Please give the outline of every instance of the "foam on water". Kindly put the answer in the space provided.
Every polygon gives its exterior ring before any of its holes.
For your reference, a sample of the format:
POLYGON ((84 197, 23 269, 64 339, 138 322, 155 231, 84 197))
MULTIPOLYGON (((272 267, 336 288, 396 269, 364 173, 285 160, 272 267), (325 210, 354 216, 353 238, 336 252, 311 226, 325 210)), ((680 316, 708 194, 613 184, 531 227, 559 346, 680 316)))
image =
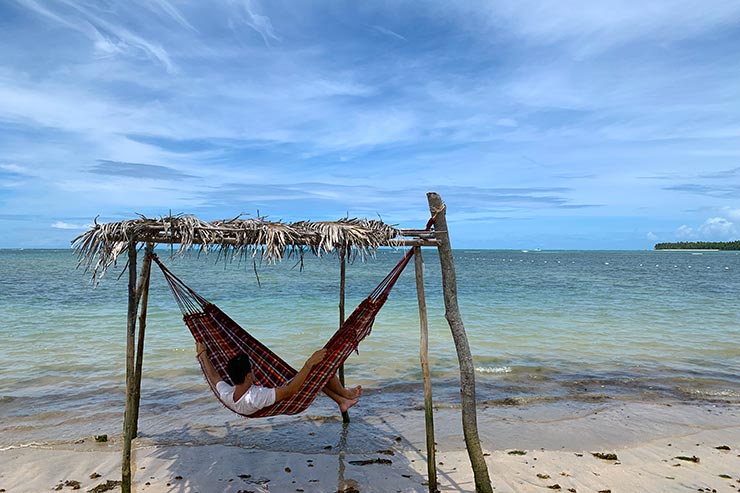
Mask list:
POLYGON ((475 367, 475 371, 479 373, 490 374, 502 374, 511 373, 512 371, 511 367, 505 366, 503 367, 475 367))

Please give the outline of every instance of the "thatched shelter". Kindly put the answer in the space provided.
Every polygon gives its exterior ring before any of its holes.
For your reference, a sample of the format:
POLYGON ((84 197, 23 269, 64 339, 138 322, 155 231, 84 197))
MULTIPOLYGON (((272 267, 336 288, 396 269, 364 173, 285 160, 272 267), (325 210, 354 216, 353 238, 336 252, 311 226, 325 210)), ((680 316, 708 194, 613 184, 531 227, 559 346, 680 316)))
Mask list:
POLYGON ((401 229, 378 220, 354 219, 345 218, 329 222, 304 221, 289 223, 268 220, 262 217, 244 219, 239 216, 232 219, 207 222, 190 215, 167 216, 156 219, 143 217, 112 223, 96 224, 72 242, 81 266, 97 281, 125 252, 128 270, 128 300, 126 378, 126 409, 124 418, 122 464, 122 489, 124 493, 131 492, 132 441, 137 434, 141 382, 151 261, 152 255, 144 255, 141 270, 137 268, 139 246, 143 244, 148 254, 159 244, 171 245, 175 255, 195 249, 206 254, 213 252, 227 260, 246 257, 272 263, 288 256, 298 256, 301 260, 306 253, 317 255, 335 254, 341 262, 340 278, 340 324, 344 322, 345 263, 349 259, 371 255, 381 246, 404 246, 413 248, 421 333, 420 356, 424 381, 429 485, 430 493, 437 489, 434 441, 432 391, 427 355, 427 322, 423 275, 422 247, 434 247, 438 249, 441 266, 446 317, 449 323, 459 360, 463 431, 478 492, 492 493, 492 489, 477 430, 474 369, 470 350, 457 303, 456 278, 446 219, 445 206, 438 194, 431 192, 427 195, 432 218, 424 229, 401 229))
POLYGON ((178 245, 177 255, 195 248, 206 253, 214 251, 220 256, 230 259, 247 256, 269 262, 277 261, 286 256, 302 256, 307 252, 317 256, 329 254, 347 255, 351 257, 371 255, 380 246, 437 246, 433 232, 422 230, 398 229, 379 220, 342 218, 336 221, 324 221, 318 222, 304 221, 288 223, 260 218, 234 219, 205 222, 192 215, 171 215, 155 219, 143 217, 111 223, 95 223, 92 228, 73 240, 73 246, 82 267, 91 272, 93 279, 99 279, 121 254, 126 252, 131 241, 144 243, 178 245))

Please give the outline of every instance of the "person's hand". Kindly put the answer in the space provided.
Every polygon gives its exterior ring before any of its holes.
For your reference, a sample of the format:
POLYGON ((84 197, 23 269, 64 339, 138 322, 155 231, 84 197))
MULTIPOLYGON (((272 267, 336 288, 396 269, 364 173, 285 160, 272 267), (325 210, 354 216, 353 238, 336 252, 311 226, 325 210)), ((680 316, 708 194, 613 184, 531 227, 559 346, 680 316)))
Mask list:
POLYGON ((327 352, 327 349, 320 349, 311 355, 306 362, 306 366, 312 367, 321 362, 324 358, 327 352))

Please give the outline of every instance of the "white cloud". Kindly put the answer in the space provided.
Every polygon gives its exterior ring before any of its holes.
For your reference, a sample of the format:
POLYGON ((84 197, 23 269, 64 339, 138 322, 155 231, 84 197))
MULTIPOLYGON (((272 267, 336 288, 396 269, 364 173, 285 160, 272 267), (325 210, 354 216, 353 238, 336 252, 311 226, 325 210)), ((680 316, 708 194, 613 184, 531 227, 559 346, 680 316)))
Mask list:
POLYGON ((675 235, 677 239, 686 240, 711 241, 725 241, 738 239, 738 230, 734 223, 725 218, 719 217, 713 217, 708 219, 695 229, 687 225, 683 225, 676 229, 675 235))
POLYGON ((20 175, 34 176, 31 170, 13 163, 9 163, 5 164, 0 164, 0 170, 20 175))
POLYGON ((57 221, 50 225, 52 228, 66 230, 84 230, 89 229, 92 225, 85 225, 73 224, 61 221, 57 221))
POLYGON ((693 229, 686 225, 682 225, 676 230, 675 234, 676 238, 681 239, 691 239, 695 237, 695 233, 693 229))
POLYGON ((657 241, 659 238, 656 234, 652 232, 648 232, 646 236, 649 241, 657 241))
POLYGON ((731 219, 736 220, 740 220, 740 209, 738 208, 734 208, 726 206, 722 208, 722 213, 731 219))
POLYGON ((699 228, 699 232, 701 236, 713 239, 721 239, 723 240, 736 239, 737 231, 735 224, 724 218, 718 217, 714 217, 706 220, 699 228))

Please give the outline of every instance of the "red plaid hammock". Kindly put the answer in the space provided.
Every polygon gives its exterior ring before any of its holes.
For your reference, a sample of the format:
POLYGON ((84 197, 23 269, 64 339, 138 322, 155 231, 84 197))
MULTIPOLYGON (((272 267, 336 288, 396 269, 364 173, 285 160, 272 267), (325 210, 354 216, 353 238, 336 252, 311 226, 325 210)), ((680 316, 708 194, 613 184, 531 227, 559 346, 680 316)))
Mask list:
MULTIPOLYGON (((205 345, 210 362, 223 380, 231 383, 226 371, 227 362, 237 354, 246 353, 251 360, 255 381, 259 386, 276 387, 283 385, 296 375, 297 371, 241 327, 216 306, 208 301, 186 285, 160 262, 155 254, 153 259, 161 269, 184 316, 184 320, 195 340, 205 345)), ((251 414, 247 417, 262 417, 283 414, 292 415, 305 411, 352 352, 357 350, 359 343, 370 334, 376 316, 386 301, 391 290, 413 255, 413 249, 407 253, 367 298, 363 300, 325 345, 327 353, 323 361, 313 367, 303 385, 295 395, 251 414)), ((214 384, 209 383, 214 394, 221 401, 214 384)))

